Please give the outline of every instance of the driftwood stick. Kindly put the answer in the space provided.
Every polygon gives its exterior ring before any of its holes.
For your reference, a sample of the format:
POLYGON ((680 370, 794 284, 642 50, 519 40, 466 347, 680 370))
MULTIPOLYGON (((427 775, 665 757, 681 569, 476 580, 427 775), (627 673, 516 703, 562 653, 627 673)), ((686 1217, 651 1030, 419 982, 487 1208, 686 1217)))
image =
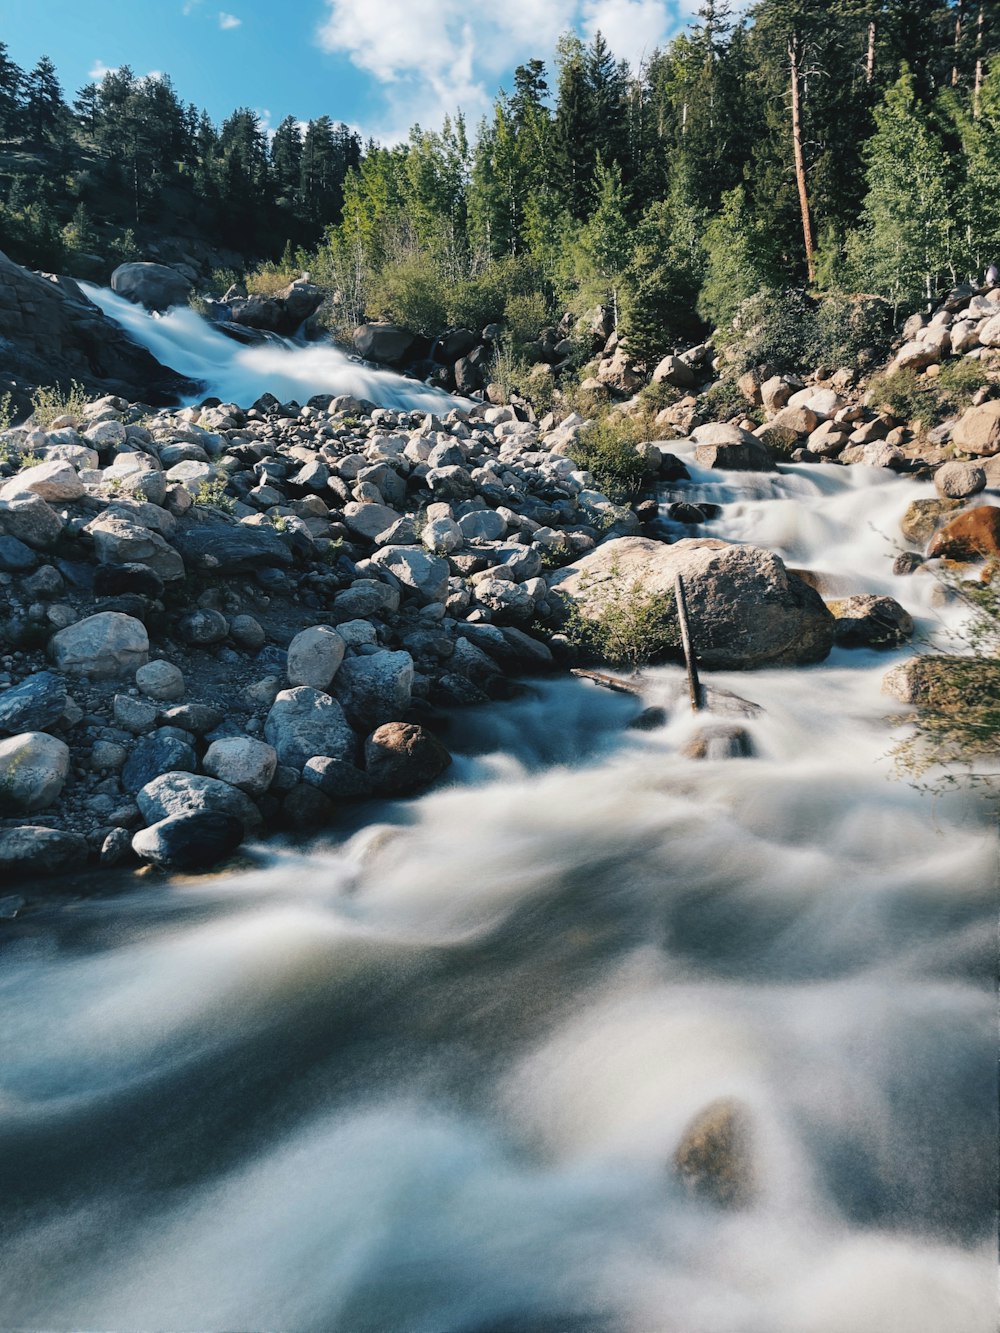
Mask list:
POLYGON ((620 679, 605 673, 587 669, 576 668, 571 670, 571 674, 579 678, 586 679, 612 691, 640 697, 642 692, 639 686, 620 679))
POLYGON ((702 707, 702 693, 689 629, 686 600, 682 575, 678 573, 675 580, 675 594, 677 613, 685 660, 692 711, 697 713, 702 707))

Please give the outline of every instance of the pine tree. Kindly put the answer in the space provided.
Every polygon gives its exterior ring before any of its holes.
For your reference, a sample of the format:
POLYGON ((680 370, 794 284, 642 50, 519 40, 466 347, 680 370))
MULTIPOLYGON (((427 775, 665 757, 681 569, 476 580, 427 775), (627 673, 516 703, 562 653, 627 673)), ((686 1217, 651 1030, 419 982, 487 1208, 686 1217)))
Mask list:
POLYGON ((62 141, 67 111, 53 61, 44 55, 27 76, 24 83, 24 121, 30 137, 36 141, 50 140, 54 142, 62 141))
POLYGON ((0 41, 0 135, 7 138, 16 131, 24 79, 23 73, 18 65, 9 58, 7 46, 0 41))

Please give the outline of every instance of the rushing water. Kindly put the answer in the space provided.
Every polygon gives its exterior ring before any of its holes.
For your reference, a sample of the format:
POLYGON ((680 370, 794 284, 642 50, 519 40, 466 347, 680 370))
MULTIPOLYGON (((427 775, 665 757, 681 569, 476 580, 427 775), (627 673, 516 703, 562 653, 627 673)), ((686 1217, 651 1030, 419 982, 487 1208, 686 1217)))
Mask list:
POLYGON ((153 315, 109 290, 81 282, 86 295, 164 365, 206 386, 199 399, 209 394, 246 407, 267 391, 283 401, 295 400, 303 404, 313 394, 348 394, 386 407, 444 413, 457 402, 444 393, 389 371, 374 369, 350 358, 331 343, 320 341, 302 345, 291 341, 250 346, 237 344, 188 307, 175 307, 163 314, 153 315))
MULTIPOLYGON (((839 650, 820 668, 712 676, 764 710, 748 722, 756 757, 697 763, 679 753, 692 728, 677 669, 650 672, 648 698, 671 708, 667 727, 647 734, 623 729, 638 704, 577 681, 541 683, 527 699, 456 715, 450 740, 460 753, 449 784, 415 801, 376 809, 374 823, 309 851, 261 851, 259 866, 221 879, 122 887, 6 923, 0 980, 0 1327, 55 1330, 287 1330, 291 1333, 987 1333, 994 1328, 996 843, 994 807, 966 791, 931 800, 891 776, 892 709, 878 685, 893 656, 839 650), (750 1109, 758 1196, 733 1213, 688 1196, 669 1165, 690 1118, 717 1097, 737 1097, 750 1109)), ((898 514, 924 488, 866 468, 797 467, 774 478, 696 473, 687 494, 724 505, 710 532, 769 545, 843 592, 893 590, 936 633, 932 579, 890 575, 898 514)))

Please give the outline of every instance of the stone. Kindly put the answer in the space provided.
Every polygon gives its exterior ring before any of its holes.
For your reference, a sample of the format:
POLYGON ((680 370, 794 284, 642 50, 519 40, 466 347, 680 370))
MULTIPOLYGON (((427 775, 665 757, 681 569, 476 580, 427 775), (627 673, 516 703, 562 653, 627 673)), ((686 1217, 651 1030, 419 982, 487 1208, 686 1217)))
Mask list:
POLYGON ((406 794, 427 786, 443 774, 452 762, 451 756, 444 746, 433 734, 417 724, 398 722, 390 722, 376 729, 365 741, 365 765, 368 775, 377 791, 390 795, 406 794))
POLYGON ((929 558, 943 557, 955 560, 976 560, 991 559, 1000 556, 1000 507, 985 505, 963 511, 947 521, 931 539, 927 552, 929 558))
POLYGON ((221 725, 223 721, 223 714, 216 708, 200 703, 195 702, 176 706, 162 711, 160 720, 165 724, 189 732, 197 736, 205 735, 221 725))
POLYGON ((356 328, 353 335, 354 343, 360 355, 366 359, 393 366, 398 365, 403 361, 414 342, 414 335, 404 328, 388 323, 367 323, 356 328))
POLYGON ((418 593, 426 602, 443 601, 447 594, 450 571, 447 561, 419 548, 403 546, 385 546, 376 551, 372 557, 371 563, 393 574, 402 584, 418 593))
POLYGON ((89 849, 85 838, 78 834, 46 827, 23 824, 19 827, 0 830, 0 875, 6 883, 9 879, 24 877, 32 878, 82 868, 88 859, 89 849))
POLYGON ((934 485, 941 496, 951 499, 964 499, 984 489, 986 485, 986 474, 983 468, 975 463, 957 462, 946 462, 934 472, 934 485))
POLYGON ((813 409, 803 404, 795 406, 790 404, 777 412, 769 424, 772 429, 786 428, 799 437, 810 434, 820 424, 819 417, 813 409))
POLYGON ((180 617, 177 623, 177 633, 183 642, 194 645, 207 646, 223 642, 228 636, 229 626, 225 617, 218 611, 208 608, 199 608, 180 617))
POLYGON ((47 808, 57 800, 69 775, 70 751, 64 742, 41 731, 27 731, 0 741, 0 813, 30 813, 47 808))
POLYGON ((255 618, 246 614, 241 614, 233 617, 229 623, 229 632, 233 642, 249 651, 257 651, 263 647, 266 642, 266 634, 263 628, 255 618))
POLYGON ((371 542, 398 521, 400 516, 396 511, 383 504, 350 502, 342 508, 343 521, 350 532, 371 542))
POLYGON ((115 696, 113 706, 113 717, 116 725, 136 734, 147 732, 155 725, 158 711, 156 705, 146 700, 119 693, 115 696))
POLYGON ((38 558, 30 547, 15 537, 0 535, 0 572, 17 574, 33 569, 37 563, 38 558))
POLYGON ((244 822, 237 816, 221 811, 206 810, 171 816, 137 832, 131 839, 131 848, 140 859, 165 869, 181 871, 192 871, 210 868, 236 851, 245 836, 244 822))
POLYGON ((109 832, 102 843, 99 857, 101 866, 114 867, 126 864, 134 859, 132 847, 132 836, 125 828, 116 827, 109 832))
POLYGON ((978 341, 983 347, 992 348, 1000 347, 1000 313, 994 313, 978 328, 978 341))
POLYGON ((725 1208, 734 1209, 748 1206, 753 1201, 757 1188, 752 1149, 752 1122, 747 1107, 737 1099, 725 1098, 710 1103, 698 1113, 684 1131, 673 1158, 674 1168, 691 1195, 725 1208))
POLYGON ((535 614, 535 600, 527 591, 524 584, 491 578, 479 582, 476 586, 476 597, 479 603, 488 609, 495 620, 516 623, 528 623, 535 614))
POLYGON ((680 754, 686 758, 698 760, 713 760, 731 758, 751 757, 754 752, 752 739, 745 728, 733 723, 713 723, 700 726, 680 749, 680 754))
POLYGON ((121 781, 124 791, 134 795, 163 773, 194 773, 198 765, 196 753, 190 745, 170 735, 157 731, 137 739, 121 772, 121 781))
POLYGON ((242 791, 224 782, 213 778, 185 772, 166 772, 148 782, 136 795, 137 804, 147 824, 154 824, 173 815, 188 814, 207 810, 237 816, 248 833, 254 831, 262 824, 260 814, 250 798, 242 791))
POLYGON ((162 659, 157 659, 146 664, 138 669, 135 678, 136 684, 146 697, 162 702, 173 702, 183 697, 185 690, 185 683, 182 671, 175 665, 162 659))
POLYGON ((276 750, 280 764, 301 770, 307 761, 314 756, 327 756, 352 761, 357 747, 356 737, 348 724, 341 703, 327 694, 306 685, 278 692, 267 718, 264 730, 265 738, 276 750))
POLYGON ((57 632, 49 642, 48 651, 58 669, 71 675, 103 679, 131 675, 149 660, 149 642, 147 632, 141 621, 121 612, 106 611, 86 618, 57 632))
POLYGON ((445 517, 428 520, 421 533, 421 542, 429 550, 438 555, 447 555, 462 545, 463 537, 459 525, 452 519, 445 517))
POLYGON ((293 562, 292 549, 270 525, 249 525, 219 513, 207 513, 205 506, 194 505, 186 514, 173 540, 188 569, 220 573, 241 573, 250 570, 289 567, 293 562))
POLYGON ((151 311, 165 311, 173 306, 186 304, 192 289, 191 283, 177 270, 161 264, 148 262, 130 262, 121 265, 114 270, 111 276, 112 290, 122 297, 151 311))
POLYGON ((84 528, 84 533, 93 539, 98 559, 101 563, 115 566, 127 564, 145 565, 166 583, 182 579, 185 575, 184 563, 178 552, 157 533, 124 519, 105 514, 95 519, 84 528))
POLYGON ((13 538, 34 549, 45 549, 54 545, 62 534, 64 523, 59 514, 39 496, 34 494, 24 494, 8 500, 0 499, 0 534, 13 538))
POLYGON ((125 595, 133 595, 152 598, 161 598, 165 590, 164 582, 154 570, 143 564, 126 563, 122 565, 99 565, 94 571, 94 596, 113 597, 125 595))
POLYGON ((850 647, 892 648, 897 646, 913 635, 913 618, 895 599, 885 596, 862 594, 839 600, 832 601, 827 604, 836 619, 835 640, 838 645, 850 647))
POLYGON ((943 356, 943 349, 937 342, 914 341, 905 344, 896 355, 889 367, 889 374, 908 369, 918 371, 925 369, 931 365, 940 363, 943 356))
POLYGON ((833 645, 834 620, 818 593, 785 566, 777 555, 758 547, 731 544, 708 538, 687 538, 668 546, 639 536, 608 540, 582 559, 548 577, 550 589, 574 600, 584 617, 599 615, 613 591, 639 583, 645 594, 673 593, 677 573, 683 575, 695 653, 700 663, 708 669, 752 669, 756 667, 801 664, 824 660, 833 645))
POLYGON ((302 772, 303 781, 314 787, 332 800, 368 798, 372 793, 372 783, 367 773, 342 759, 325 756, 318 756, 310 759, 304 766, 302 772))
MULTIPOLYGON (((368 655, 352 657, 344 661, 334 681, 333 692, 349 718, 363 726, 370 727, 405 714, 410 705, 414 674, 414 664, 409 652, 381 650, 368 655)), ((314 754, 328 754, 332 752, 317 750, 314 754)))
POLYGON ((948 515, 958 510, 961 504, 957 501, 928 499, 912 501, 900 521, 900 530, 905 539, 915 545, 923 547, 928 543, 936 530, 947 519, 948 515))
POLYGON ((951 439, 954 446, 962 452, 980 456, 991 456, 1000 453, 1000 400, 993 400, 967 409, 954 428, 951 439))
POLYGON ((350 587, 337 593, 334 598, 334 608, 338 619, 365 619, 379 615, 391 614, 398 610, 400 602, 399 590, 377 579, 358 579, 353 582, 350 587))
POLYGON ((40 671, 27 677, 17 685, 0 692, 0 733, 11 734, 34 731, 43 731, 59 722, 66 710, 67 698, 65 683, 62 678, 48 671, 40 671))
POLYGON ((33 493, 49 503, 72 502, 84 495, 85 488, 76 470, 67 462, 60 460, 47 460, 35 466, 24 469, 0 488, 0 499, 7 500, 33 493))
POLYGON ((690 366, 677 356, 669 355, 661 360, 653 371, 652 382, 657 383, 664 382, 679 388, 685 388, 693 386, 697 380, 690 366))
POLYGON ((261 795, 268 790, 276 772, 278 757, 274 748, 265 742, 243 736, 214 740, 203 757, 202 766, 207 774, 242 790, 252 796, 261 795))
POLYGON ((289 683, 293 686, 309 686, 318 690, 327 690, 344 658, 346 647, 344 640, 334 629, 326 625, 316 625, 297 633, 289 644, 286 670, 289 683))

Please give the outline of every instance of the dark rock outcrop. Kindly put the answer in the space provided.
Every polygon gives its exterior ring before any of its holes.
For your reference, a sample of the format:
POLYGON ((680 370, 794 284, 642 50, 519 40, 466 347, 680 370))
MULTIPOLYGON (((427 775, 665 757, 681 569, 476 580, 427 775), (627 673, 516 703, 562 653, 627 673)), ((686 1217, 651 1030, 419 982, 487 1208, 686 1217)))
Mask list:
POLYGON ((117 394, 154 405, 168 404, 199 387, 169 368, 163 366, 145 349, 134 343, 116 323, 104 315, 85 295, 72 278, 39 274, 20 267, 0 252, 0 323, 4 369, 35 384, 67 383, 75 379, 91 391, 102 394, 117 394))
POLYGON ((151 311, 165 311, 172 306, 185 304, 192 289, 191 282, 176 270, 163 264, 147 262, 134 262, 121 265, 113 271, 111 278, 112 290, 122 297, 151 311))

